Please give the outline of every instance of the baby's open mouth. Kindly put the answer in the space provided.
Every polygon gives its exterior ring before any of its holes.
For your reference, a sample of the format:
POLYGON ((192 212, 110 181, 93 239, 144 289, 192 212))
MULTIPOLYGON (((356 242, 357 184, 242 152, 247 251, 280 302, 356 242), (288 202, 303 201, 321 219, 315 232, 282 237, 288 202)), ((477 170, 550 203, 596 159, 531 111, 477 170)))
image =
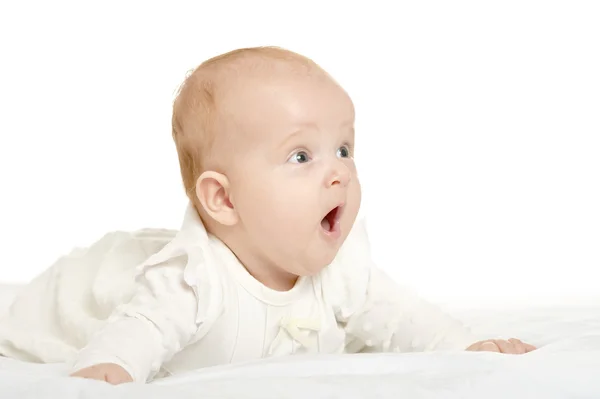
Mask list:
POLYGON ((341 207, 337 206, 334 208, 322 219, 321 224, 322 228, 327 232, 333 232, 336 228, 337 230, 337 222, 339 221, 340 209, 340 208, 341 207))

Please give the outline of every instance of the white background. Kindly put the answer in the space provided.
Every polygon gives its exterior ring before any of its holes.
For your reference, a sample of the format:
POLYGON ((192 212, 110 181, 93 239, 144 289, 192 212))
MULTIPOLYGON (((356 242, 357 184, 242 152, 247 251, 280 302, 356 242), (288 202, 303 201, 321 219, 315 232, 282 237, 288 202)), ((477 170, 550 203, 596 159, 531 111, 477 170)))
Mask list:
POLYGON ((27 282, 74 246, 88 245, 110 230, 179 226, 186 201, 181 184, 175 149, 170 136, 170 109, 175 91, 187 72, 205 59, 234 48, 259 45, 279 45, 304 54, 321 63, 349 92, 357 105, 357 158, 364 190, 363 212, 369 223, 376 260, 396 278, 412 286, 431 299, 469 300, 473 302, 530 300, 559 302, 571 297, 592 295, 597 292, 600 260, 600 12, 597 1, 376 2, 258 1, 67 2, 0 2, 0 251, 0 282, 27 282))

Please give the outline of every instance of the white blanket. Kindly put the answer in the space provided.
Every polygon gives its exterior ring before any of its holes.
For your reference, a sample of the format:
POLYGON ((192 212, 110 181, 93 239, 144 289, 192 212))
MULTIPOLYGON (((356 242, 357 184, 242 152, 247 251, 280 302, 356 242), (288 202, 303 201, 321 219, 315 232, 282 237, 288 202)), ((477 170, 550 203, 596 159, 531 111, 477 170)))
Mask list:
MULTIPOLYGON (((492 310, 473 310, 455 311, 455 315, 467 323, 481 336, 518 336, 539 346, 537 351, 521 356, 503 355, 492 353, 432 353, 290 357, 200 370, 154 382, 147 385, 131 384, 115 387, 101 382, 67 378, 67 364, 44 365, 0 358, 0 391, 5 398, 60 398, 64 399, 87 398, 91 399, 102 398, 237 398, 398 398, 600 398, 600 305, 589 306, 492 310)), ((8 301, 16 289, 0 286, 0 298, 8 301)))
POLYGON ((279 398, 399 398, 600 398, 600 334, 590 334, 548 345, 530 354, 519 356, 490 353, 432 353, 291 357, 206 369, 160 380, 148 385, 130 384, 115 387, 100 382, 63 377, 66 368, 57 365, 37 365, 6 359, 0 361, 0 392, 7 398, 129 398, 279 398))

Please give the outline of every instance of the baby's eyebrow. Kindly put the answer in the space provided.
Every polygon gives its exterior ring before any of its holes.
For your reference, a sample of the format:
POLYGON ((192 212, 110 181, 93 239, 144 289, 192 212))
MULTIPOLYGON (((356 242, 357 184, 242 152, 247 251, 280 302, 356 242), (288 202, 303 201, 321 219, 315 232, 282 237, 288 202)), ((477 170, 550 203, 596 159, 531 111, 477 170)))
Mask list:
MULTIPOLYGON (((286 146, 286 144, 300 136, 304 134, 310 133, 314 133, 318 131, 318 126, 314 123, 302 123, 294 126, 298 129, 293 131, 284 138, 281 142, 279 146, 282 147, 286 146)), ((354 121, 352 118, 351 120, 347 120, 340 124, 340 130, 348 131, 354 139, 354 121)))
POLYGON ((313 124, 304 124, 297 126, 300 128, 285 136, 280 145, 280 147, 284 147, 287 143, 304 134, 308 131, 313 130, 317 127, 313 124))
POLYGON ((342 123, 341 122, 340 128, 344 129, 349 128, 353 131, 354 131, 354 127, 355 123, 354 119, 351 119, 347 120, 342 123))

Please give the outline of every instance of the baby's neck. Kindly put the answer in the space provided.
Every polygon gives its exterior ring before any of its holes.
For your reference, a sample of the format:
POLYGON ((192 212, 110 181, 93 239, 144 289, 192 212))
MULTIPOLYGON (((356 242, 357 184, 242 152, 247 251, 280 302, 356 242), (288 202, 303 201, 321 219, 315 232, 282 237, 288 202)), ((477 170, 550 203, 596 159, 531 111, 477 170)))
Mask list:
POLYGON ((229 248, 252 277, 268 288, 282 292, 291 290, 295 285, 298 279, 298 276, 288 272, 261 253, 255 250, 247 238, 242 236, 239 232, 227 231, 213 231, 211 233, 225 244, 229 248))
POLYGON ((275 265, 271 264, 265 259, 249 254, 245 255, 232 249, 248 273, 265 286, 274 290, 283 292, 291 290, 295 285, 298 279, 298 276, 292 274, 275 265))

